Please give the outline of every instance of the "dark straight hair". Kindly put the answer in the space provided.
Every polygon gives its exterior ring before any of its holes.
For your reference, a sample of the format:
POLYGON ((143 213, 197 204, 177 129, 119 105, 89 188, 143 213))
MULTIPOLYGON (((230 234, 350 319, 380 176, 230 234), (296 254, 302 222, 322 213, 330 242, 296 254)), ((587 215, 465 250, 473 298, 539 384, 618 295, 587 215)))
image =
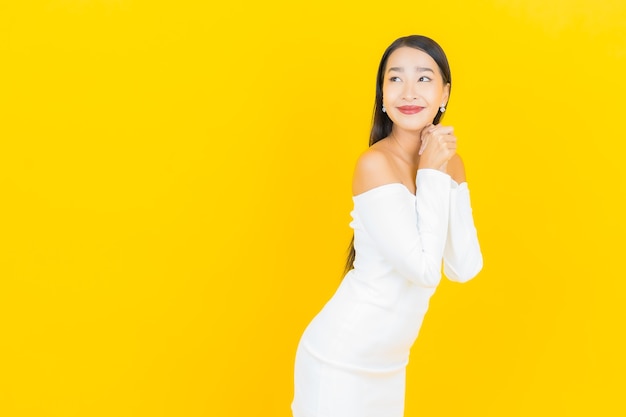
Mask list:
MULTIPOLYGON (((369 141, 370 146, 391 134, 393 123, 386 113, 382 112, 383 90, 383 86, 386 67, 389 56, 397 49, 403 47, 409 47, 423 51, 427 54, 436 62, 443 80, 443 85, 450 84, 451 89, 451 72, 447 58, 441 46, 433 40, 425 36, 417 35, 413 35, 399 38, 392 43, 384 52, 379 65, 376 81, 376 93, 373 114, 373 121, 369 141)), ((345 273, 352 269, 356 255, 354 245, 354 236, 353 236, 348 249, 348 254, 345 267, 345 273)), ((433 124, 438 124, 443 116, 442 112, 439 110, 433 120, 433 124)))

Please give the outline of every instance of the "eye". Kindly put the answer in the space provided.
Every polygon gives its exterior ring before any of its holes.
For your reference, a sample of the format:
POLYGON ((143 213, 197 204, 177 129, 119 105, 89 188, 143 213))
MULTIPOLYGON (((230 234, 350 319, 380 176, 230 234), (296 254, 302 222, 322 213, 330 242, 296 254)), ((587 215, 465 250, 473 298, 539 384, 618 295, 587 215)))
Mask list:
POLYGON ((389 78, 389 81, 392 82, 397 82, 401 81, 399 77, 395 76, 393 76, 389 78))
POLYGON ((426 76, 422 76, 417 80, 420 82, 429 82, 433 80, 430 77, 426 76))

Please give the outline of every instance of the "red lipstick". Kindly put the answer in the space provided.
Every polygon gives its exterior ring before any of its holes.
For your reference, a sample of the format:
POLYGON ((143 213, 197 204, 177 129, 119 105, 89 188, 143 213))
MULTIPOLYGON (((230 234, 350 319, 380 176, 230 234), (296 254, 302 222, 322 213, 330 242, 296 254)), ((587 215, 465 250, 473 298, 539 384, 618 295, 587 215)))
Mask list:
POLYGON ((401 113, 406 114, 414 114, 418 113, 424 109, 424 107, 416 106, 400 106, 402 107, 398 107, 398 109, 401 113))

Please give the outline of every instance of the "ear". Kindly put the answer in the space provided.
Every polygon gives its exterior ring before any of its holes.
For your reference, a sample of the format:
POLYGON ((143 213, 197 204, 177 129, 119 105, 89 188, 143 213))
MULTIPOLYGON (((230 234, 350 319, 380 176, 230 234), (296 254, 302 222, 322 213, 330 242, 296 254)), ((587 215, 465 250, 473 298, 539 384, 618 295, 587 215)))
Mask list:
POLYGON ((447 103, 449 98, 450 90, 450 83, 447 83, 443 88, 443 93, 442 97, 441 104, 445 106, 447 103))

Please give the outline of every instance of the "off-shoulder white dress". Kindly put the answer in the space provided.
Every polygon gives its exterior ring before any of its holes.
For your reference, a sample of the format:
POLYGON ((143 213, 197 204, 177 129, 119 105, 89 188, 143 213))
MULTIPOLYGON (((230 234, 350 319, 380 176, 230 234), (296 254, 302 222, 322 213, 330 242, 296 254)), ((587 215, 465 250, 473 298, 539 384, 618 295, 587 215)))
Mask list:
POLYGON ((353 269, 343 279, 337 291, 306 329, 298 346, 295 365, 295 391, 292 407, 293 417, 402 417, 404 412, 405 372, 410 349, 417 336, 431 297, 441 279, 442 260, 445 275, 452 280, 462 282, 473 278, 482 269, 482 257, 473 220, 467 183, 457 184, 447 175, 437 170, 420 169, 416 177, 416 196, 400 183, 383 185, 353 197, 354 205, 351 226, 354 230, 356 257, 353 269))

